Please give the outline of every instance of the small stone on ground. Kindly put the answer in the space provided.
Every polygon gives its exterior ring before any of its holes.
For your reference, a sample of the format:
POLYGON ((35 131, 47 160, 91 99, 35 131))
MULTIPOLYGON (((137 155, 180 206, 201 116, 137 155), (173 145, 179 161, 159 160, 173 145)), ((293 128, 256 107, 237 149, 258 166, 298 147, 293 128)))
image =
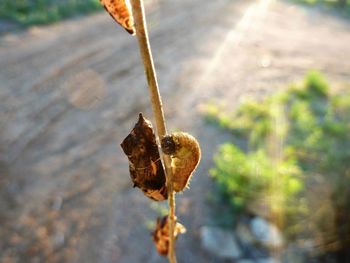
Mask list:
POLYGON ((279 229, 274 225, 270 223, 264 219, 260 217, 254 217, 256 218, 252 219, 250 223, 251 231, 258 242, 262 244, 263 246, 272 248, 281 248, 283 245, 283 237, 279 229))
POLYGON ((241 250, 233 234, 218 227, 205 226, 201 228, 201 243, 203 248, 212 254, 220 258, 231 259, 235 259, 239 258, 242 254, 241 250))

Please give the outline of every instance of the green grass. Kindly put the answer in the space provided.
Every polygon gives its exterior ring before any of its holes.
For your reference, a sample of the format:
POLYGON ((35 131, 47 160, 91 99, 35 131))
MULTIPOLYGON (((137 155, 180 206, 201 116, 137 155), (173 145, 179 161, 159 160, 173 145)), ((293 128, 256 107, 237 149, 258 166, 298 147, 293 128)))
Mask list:
POLYGON ((218 187, 219 200, 224 203, 237 213, 246 213, 254 203, 263 203, 269 214, 284 231, 289 239, 293 239, 305 233, 319 242, 329 243, 329 236, 337 237, 341 234, 340 245, 350 246, 350 109, 350 94, 349 89, 341 94, 331 94, 328 82, 319 72, 311 71, 306 76, 303 82, 298 84, 292 84, 284 91, 266 98, 261 101, 249 100, 240 105, 235 111, 227 114, 227 109, 221 108, 213 104, 207 106, 206 116, 207 120, 232 133, 236 139, 238 137, 248 142, 249 150, 246 152, 229 142, 221 146, 214 158, 215 165, 210 171, 218 187), (330 208, 314 206, 314 200, 322 200, 322 205, 331 202, 330 208), (322 187, 328 189, 328 195, 318 196, 317 191, 322 187), (324 217, 335 224, 331 229, 324 225, 324 217), (307 231, 300 222, 308 220, 308 227, 307 231), (323 182, 321 187, 314 182, 323 182), (310 189, 316 189, 314 194, 310 189))
POLYGON ((98 0, 1 0, 0 5, 0 19, 10 20, 19 24, 19 25, 26 26, 38 24, 45 24, 55 22, 68 17, 78 14, 86 14, 102 8, 98 0))
POLYGON ((324 10, 328 11, 332 11, 345 17, 348 18, 350 17, 350 0, 300 0, 290 0, 290 1, 305 5, 312 7, 318 7, 324 10))
POLYGON ((345 7, 342 5, 349 5, 350 3, 350 1, 348 0, 343 0, 345 1, 339 0, 341 1, 337 0, 293 0, 293 1, 305 4, 312 5, 321 4, 329 6, 340 7, 345 7))

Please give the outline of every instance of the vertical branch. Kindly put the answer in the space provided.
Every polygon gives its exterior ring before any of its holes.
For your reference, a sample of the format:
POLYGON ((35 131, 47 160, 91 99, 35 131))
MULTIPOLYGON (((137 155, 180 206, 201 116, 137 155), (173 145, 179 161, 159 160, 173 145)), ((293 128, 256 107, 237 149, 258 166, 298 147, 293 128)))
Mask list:
MULTIPOLYGON (((155 117, 158 136, 161 138, 166 134, 166 128, 164 115, 155 70, 150 46, 149 42, 147 29, 144 9, 142 0, 131 0, 132 10, 135 24, 136 34, 144 67, 151 99, 152 109, 155 117)), ((176 263, 176 256, 174 247, 175 243, 174 235, 175 221, 175 194, 173 190, 171 160, 169 156, 163 154, 163 159, 166 170, 167 184, 169 203, 169 247, 168 258, 170 263, 176 263)))

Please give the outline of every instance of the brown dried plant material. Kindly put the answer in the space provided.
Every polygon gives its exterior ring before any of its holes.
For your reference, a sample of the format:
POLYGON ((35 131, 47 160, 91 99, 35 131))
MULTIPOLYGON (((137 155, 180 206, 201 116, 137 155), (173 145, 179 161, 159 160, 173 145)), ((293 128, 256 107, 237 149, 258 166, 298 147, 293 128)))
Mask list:
MULTIPOLYGON (((157 218, 156 228, 152 234, 152 238, 157 250, 159 254, 165 256, 168 254, 169 246, 169 229, 168 216, 164 216, 163 218, 157 218)), ((176 239, 179 234, 182 234, 186 232, 186 228, 181 224, 177 222, 176 223, 176 219, 175 218, 176 225, 175 223, 174 236, 176 239)))
POLYGON ((191 177, 200 160, 201 154, 200 147, 198 141, 191 135, 187 133, 183 132, 176 132, 169 135, 164 136, 161 141, 161 147, 163 152, 168 155, 171 155, 172 162, 171 164, 173 171, 173 186, 175 191, 178 192, 183 191, 188 184, 191 177))
POLYGON ((164 170, 160 157, 159 151, 155 136, 151 122, 143 117, 142 113, 140 113, 138 121, 129 135, 125 138, 121 144, 122 149, 127 156, 129 161, 129 167, 130 175, 135 187, 137 187, 141 189, 145 195, 154 200, 159 201, 167 200, 168 194, 167 196, 166 180, 164 170))
POLYGON ((130 2, 129 0, 100 0, 101 4, 104 6, 105 10, 109 13, 112 18, 131 34, 134 35, 135 33, 134 20, 132 14, 130 2))

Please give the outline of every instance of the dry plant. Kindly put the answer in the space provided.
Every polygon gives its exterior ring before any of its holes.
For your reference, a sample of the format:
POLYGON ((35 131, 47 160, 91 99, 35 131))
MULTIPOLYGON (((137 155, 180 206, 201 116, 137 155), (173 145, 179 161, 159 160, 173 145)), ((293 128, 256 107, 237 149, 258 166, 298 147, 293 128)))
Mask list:
POLYGON ((192 136, 186 133, 180 132, 168 135, 167 132, 161 98, 159 91, 148 35, 143 0, 101 0, 100 1, 110 15, 115 20, 131 34, 136 36, 138 41, 141 57, 143 62, 148 85, 152 108, 156 123, 156 128, 158 136, 161 141, 161 147, 163 152, 162 157, 163 163, 165 167, 166 181, 165 186, 159 185, 158 178, 162 183, 163 167, 158 152, 158 146, 156 142, 151 123, 140 114, 139 119, 131 133, 124 140, 121 145, 129 160, 130 174, 135 186, 139 187, 145 195, 156 201, 160 201, 168 199, 169 205, 169 212, 168 217, 157 221, 157 227, 153 234, 153 239, 160 254, 167 255, 170 263, 176 263, 175 244, 176 235, 185 231, 184 227, 180 224, 176 222, 175 209, 175 192, 183 191, 187 185, 192 174, 199 162, 200 158, 200 149, 197 140, 192 136))

